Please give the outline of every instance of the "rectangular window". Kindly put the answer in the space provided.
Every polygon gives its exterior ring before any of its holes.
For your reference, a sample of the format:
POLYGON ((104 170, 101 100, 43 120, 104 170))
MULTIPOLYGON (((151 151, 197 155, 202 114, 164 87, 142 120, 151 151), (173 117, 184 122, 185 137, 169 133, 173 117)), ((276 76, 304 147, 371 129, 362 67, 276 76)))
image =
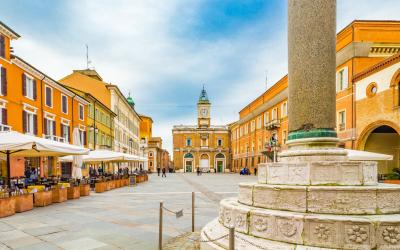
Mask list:
POLYGON ((5 58, 5 49, 6 51, 5 46, 5 37, 2 35, 0 35, 0 57, 5 58))
POLYGON ((68 100, 67 96, 63 95, 61 95, 61 105, 62 113, 67 114, 68 112, 68 100))
POLYGON ((284 102, 281 107, 281 118, 283 118, 287 116, 287 102, 284 102))
POLYGON ((45 132, 44 130, 45 135, 55 135, 54 121, 45 118, 44 120, 45 124, 44 123, 44 128, 45 132))
POLYGON ((45 102, 47 107, 53 107, 53 89, 51 87, 47 86, 45 88, 45 102))
POLYGON ((35 136, 37 127, 36 115, 33 114, 25 111, 23 113, 23 119, 24 133, 30 134, 35 136))
POLYGON ((31 77, 27 75, 23 74, 23 80, 24 78, 23 85, 24 85, 23 88, 24 96, 29 98, 32 99, 36 99, 36 81, 31 77))
POLYGON ((69 136, 70 132, 70 127, 67 125, 61 124, 61 137, 65 139, 64 140, 65 142, 69 142, 70 140, 70 134, 69 136))
POLYGON ((217 145, 220 147, 222 147, 222 139, 218 139, 217 141, 217 145))
POLYGON ((82 122, 84 119, 84 106, 81 104, 79 104, 78 107, 79 111, 78 109, 79 114, 79 118, 82 122))
POLYGON ((262 116, 259 116, 257 119, 257 129, 260 129, 262 126, 262 116))
POLYGON ((278 109, 276 108, 275 107, 272 111, 272 120, 276 120, 277 118, 278 109))
POLYGON ((341 131, 345 130, 346 128, 346 112, 344 109, 343 111, 339 111, 338 114, 338 130, 341 131))
POLYGON ((269 121, 269 112, 265 112, 264 115, 264 125, 266 125, 269 121))
POLYGON ((345 67, 336 73, 336 91, 338 92, 344 90, 348 88, 348 67, 345 67))
POLYGON ((191 146, 191 139, 189 138, 187 138, 186 142, 186 146, 191 146))

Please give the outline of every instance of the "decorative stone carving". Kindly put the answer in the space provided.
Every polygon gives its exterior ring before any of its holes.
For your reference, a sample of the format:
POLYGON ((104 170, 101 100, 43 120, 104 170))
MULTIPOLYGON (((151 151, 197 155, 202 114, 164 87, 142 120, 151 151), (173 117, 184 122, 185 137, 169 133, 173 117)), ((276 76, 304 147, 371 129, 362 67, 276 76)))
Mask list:
POLYGON ((225 208, 223 213, 224 225, 228 227, 231 227, 233 222, 232 217, 232 211, 229 209, 225 208))
POLYGON ((258 216, 255 216, 253 219, 253 224, 255 229, 259 232, 263 232, 267 230, 268 228, 268 222, 267 218, 258 216))
POLYGON ((363 184, 366 185, 376 185, 378 181, 377 178, 377 162, 363 162, 362 172, 363 174, 363 184))
POLYGON ((319 240, 321 240, 326 241, 328 238, 331 232, 330 227, 326 226, 328 225, 321 224, 317 224, 314 229, 314 233, 319 240))
POLYGON ((238 198, 239 202, 248 205, 253 205, 253 185, 255 184, 250 184, 246 183, 248 184, 239 184, 239 196, 238 198))
POLYGON ((288 184, 307 184, 309 179, 309 169, 308 164, 304 163, 303 164, 299 163, 295 165, 289 165, 288 168, 288 184))
POLYGON ((291 237, 296 234, 297 230, 297 228, 294 222, 290 221, 284 221, 280 223, 279 222, 278 228, 279 226, 279 230, 284 236, 288 237, 291 237))
POLYGON ((400 186, 389 185, 379 184, 384 187, 386 188, 378 189, 377 192, 377 213, 379 214, 392 213, 400 213, 400 186))
POLYGON ((340 177, 342 185, 358 185, 363 184, 363 174, 362 169, 363 165, 362 162, 361 162, 343 161, 345 162, 340 162, 340 164, 338 164, 339 168, 339 172, 341 175, 340 177))
POLYGON ((368 234, 368 229, 364 226, 354 225, 350 228, 348 228, 346 232, 348 240, 354 243, 361 244, 367 241, 369 237, 368 234))
POLYGON ((309 187, 309 191, 307 198, 308 212, 318 213, 341 214, 376 214, 376 188, 371 188, 343 187, 323 187, 309 187))
POLYGON ((389 226, 385 228, 382 233, 383 240, 392 245, 396 245, 400 243, 400 229, 399 227, 389 226))
POLYGON ((235 217, 234 222, 235 230, 239 232, 248 233, 248 210, 238 207, 231 213, 233 213, 235 217))
POLYGON ((291 186, 271 185, 259 184, 254 186, 253 193, 253 202, 254 206, 268 208, 273 209, 295 211, 302 212, 306 212, 306 187, 298 186, 291 186))
POLYGON ((287 216, 289 217, 276 217, 276 229, 275 227, 276 234, 275 239, 281 241, 299 244, 303 243, 302 235, 303 227, 303 222, 302 218, 292 217, 287 216))

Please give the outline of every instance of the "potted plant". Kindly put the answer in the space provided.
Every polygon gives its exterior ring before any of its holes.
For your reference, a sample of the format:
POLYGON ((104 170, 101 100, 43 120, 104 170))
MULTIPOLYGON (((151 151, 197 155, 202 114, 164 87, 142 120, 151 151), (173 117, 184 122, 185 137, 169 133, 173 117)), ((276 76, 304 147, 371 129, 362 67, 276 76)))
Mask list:
POLYGON ((1 218, 13 215, 15 214, 15 198, 11 196, 5 191, 4 192, 0 191, 0 218, 1 218))
POLYGON ((70 199, 79 199, 80 197, 80 186, 75 184, 74 182, 73 184, 71 184, 69 188, 67 190, 67 198, 70 199))
POLYGON ((383 181, 385 182, 383 183, 396 184, 400 184, 400 168, 394 168, 391 173, 390 172, 387 176, 387 179, 383 181))
POLYGON ((89 184, 87 179, 83 179, 80 183, 80 196, 89 196, 90 194, 90 184, 89 184))
POLYGON ((58 186, 53 186, 52 191, 52 202, 56 203, 60 203, 66 201, 67 199, 67 187, 63 185, 56 185, 58 186))
POLYGON ((14 196, 15 202, 15 212, 19 213, 22 212, 28 211, 33 209, 33 194, 29 193, 25 190, 20 190, 23 191, 19 193, 14 196))
POLYGON ((47 206, 51 204, 52 204, 52 193, 51 189, 45 189, 45 190, 37 192, 34 192, 34 206, 36 207, 40 207, 47 206))

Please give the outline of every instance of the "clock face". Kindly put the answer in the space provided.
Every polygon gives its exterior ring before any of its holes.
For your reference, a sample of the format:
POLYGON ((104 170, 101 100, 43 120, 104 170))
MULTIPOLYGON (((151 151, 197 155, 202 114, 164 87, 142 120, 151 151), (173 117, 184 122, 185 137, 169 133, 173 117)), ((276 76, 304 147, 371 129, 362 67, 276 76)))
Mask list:
POLYGON ((208 110, 206 108, 202 108, 201 111, 201 113, 202 117, 206 117, 208 113, 208 110))

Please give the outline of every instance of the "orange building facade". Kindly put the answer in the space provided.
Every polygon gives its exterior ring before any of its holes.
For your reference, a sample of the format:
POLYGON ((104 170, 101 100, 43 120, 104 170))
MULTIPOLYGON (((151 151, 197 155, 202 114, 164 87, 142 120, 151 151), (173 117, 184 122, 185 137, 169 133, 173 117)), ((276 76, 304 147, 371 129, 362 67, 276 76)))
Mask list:
MULTIPOLYGON (((354 21, 337 34, 337 41, 336 48, 337 52, 336 61, 337 66, 336 81, 336 87, 337 95, 336 100, 337 126, 336 130, 341 141, 340 147, 356 149, 360 132, 357 127, 357 119, 363 113, 368 112, 368 108, 360 109, 355 98, 356 81, 352 80, 354 76, 393 55, 400 51, 400 21, 354 21)), ((288 133, 287 101, 288 93, 288 78, 285 76, 239 112, 239 120, 230 125, 231 136, 232 162, 233 169, 237 172, 246 165, 252 173, 259 162, 273 161, 279 151, 286 148, 286 141, 288 133)))
MULTIPOLYGON (((1 86, 0 105, 1 109, 0 130, 3 131, 10 130, 58 141, 66 143, 73 143, 72 138, 72 131, 76 126, 80 131, 82 140, 86 143, 86 118, 88 102, 84 99, 65 88, 60 84, 19 57, 11 53, 11 41, 19 38, 20 36, 4 24, 0 22, 0 65, 1 73, 0 78, 1 86)), ((11 177, 23 176, 25 167, 34 167, 38 169, 41 176, 61 175, 61 169, 57 166, 55 157, 29 158, 18 158, 12 157, 11 170, 11 177)), ((1 175, 6 176, 4 163, 3 161, 1 175)))

